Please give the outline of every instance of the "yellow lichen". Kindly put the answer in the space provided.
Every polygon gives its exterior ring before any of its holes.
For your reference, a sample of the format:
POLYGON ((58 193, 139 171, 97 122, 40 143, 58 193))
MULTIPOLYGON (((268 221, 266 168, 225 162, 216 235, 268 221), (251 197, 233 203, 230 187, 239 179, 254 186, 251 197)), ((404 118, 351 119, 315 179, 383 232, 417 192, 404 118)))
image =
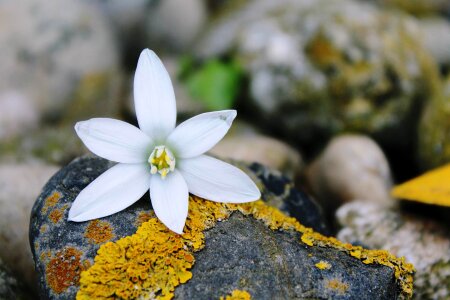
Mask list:
POLYGON ((410 200, 430 204, 445 206, 450 206, 450 164, 446 165, 446 166, 433 170, 407 182, 397 186, 392 191, 392 196, 397 198, 410 200))
POLYGON ((44 205, 41 211, 42 211, 43 214, 46 214, 49 208, 53 207, 57 204, 61 197, 61 195, 59 192, 55 191, 49 196, 45 199, 44 205))
POLYGON ((321 261, 315 264, 316 267, 321 270, 327 270, 332 268, 331 264, 326 261, 321 260, 321 261))
POLYGON ((113 230, 109 222, 97 220, 94 220, 90 222, 86 229, 84 235, 91 243, 100 244, 111 240, 114 236, 113 230))
POLYGON ((251 299, 251 295, 246 291, 238 290, 234 290, 231 295, 228 295, 224 297, 220 297, 220 300, 249 300, 251 299))
POLYGON ((326 287, 329 289, 331 289, 338 292, 338 293, 342 295, 345 294, 349 287, 349 285, 348 284, 343 282, 339 279, 333 279, 331 280, 327 280, 326 283, 326 287))
POLYGON ((385 265, 394 269, 396 278, 403 294, 408 297, 412 295, 413 266, 405 262, 404 258, 397 258, 388 252, 379 250, 366 250, 361 247, 341 243, 335 238, 323 236, 302 225, 295 219, 287 216, 277 209, 266 204, 262 201, 243 204, 229 204, 206 201, 193 195, 189 200, 189 212, 183 235, 179 235, 169 230, 155 217, 142 224, 134 235, 123 238, 115 242, 108 242, 100 247, 93 266, 81 274, 80 289, 77 295, 77 299, 109 299, 118 298, 129 299, 150 297, 154 298, 171 299, 176 286, 189 280, 192 276, 191 269, 195 261, 194 252, 201 250, 205 244, 205 239, 203 231, 214 226, 218 221, 229 217, 231 213, 237 211, 261 221, 272 230, 295 230, 301 234, 300 241, 309 246, 338 249, 366 263, 385 265))

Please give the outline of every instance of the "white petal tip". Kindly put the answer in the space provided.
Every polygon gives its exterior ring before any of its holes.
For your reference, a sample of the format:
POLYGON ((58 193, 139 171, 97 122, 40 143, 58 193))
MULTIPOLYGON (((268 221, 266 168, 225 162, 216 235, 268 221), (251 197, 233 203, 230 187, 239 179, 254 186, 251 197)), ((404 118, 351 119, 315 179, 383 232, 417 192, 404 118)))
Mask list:
POLYGON ((228 110, 223 112, 225 113, 219 117, 227 123, 230 127, 233 121, 236 117, 237 115, 237 111, 235 110, 228 110))

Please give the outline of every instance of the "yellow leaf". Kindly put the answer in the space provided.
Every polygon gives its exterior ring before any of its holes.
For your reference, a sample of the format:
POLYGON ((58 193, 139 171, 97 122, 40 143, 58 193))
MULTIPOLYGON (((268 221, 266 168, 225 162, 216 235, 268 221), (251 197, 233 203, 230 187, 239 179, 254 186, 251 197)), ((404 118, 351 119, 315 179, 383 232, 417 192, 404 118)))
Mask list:
POLYGON ((410 200, 430 204, 445 206, 450 206, 450 164, 449 164, 442 167, 435 169, 405 183, 399 185, 393 188, 391 195, 396 198, 410 200))

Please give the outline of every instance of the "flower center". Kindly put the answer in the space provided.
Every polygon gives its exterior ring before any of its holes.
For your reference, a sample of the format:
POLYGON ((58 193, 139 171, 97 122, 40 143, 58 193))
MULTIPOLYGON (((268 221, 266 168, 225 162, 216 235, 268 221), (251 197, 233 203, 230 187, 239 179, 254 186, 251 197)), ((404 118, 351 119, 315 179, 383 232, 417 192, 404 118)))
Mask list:
POLYGON ((174 171, 175 167, 175 163, 176 161, 174 156, 170 150, 164 145, 160 145, 155 147, 150 156, 148 160, 151 167, 151 174, 160 173, 162 180, 166 177, 169 172, 174 171))

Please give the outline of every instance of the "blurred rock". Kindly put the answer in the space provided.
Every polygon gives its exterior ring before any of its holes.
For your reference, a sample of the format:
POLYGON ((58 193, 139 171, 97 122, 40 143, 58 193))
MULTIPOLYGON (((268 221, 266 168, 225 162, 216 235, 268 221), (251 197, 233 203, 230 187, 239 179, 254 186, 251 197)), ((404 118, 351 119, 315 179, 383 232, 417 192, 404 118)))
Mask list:
POLYGON ((390 168, 384 153, 376 143, 368 137, 359 135, 343 135, 333 139, 328 145, 320 156, 308 168, 306 175, 309 187, 322 205, 329 211, 333 211, 342 204, 357 199, 361 199, 381 205, 391 205, 393 202, 389 194, 392 185, 390 168))
POLYGON ((414 299, 450 299, 450 233, 447 227, 441 225, 432 220, 421 217, 406 214, 396 209, 390 209, 368 201, 347 203, 336 212, 339 223, 343 226, 337 237, 344 242, 355 243, 374 249, 385 249, 391 251, 394 255, 403 256, 410 262, 414 264, 416 271, 414 285, 414 299))
POLYGON ((272 169, 279 170, 286 176, 293 179, 300 173, 303 165, 302 159, 300 153, 285 143, 270 137, 259 134, 245 135, 247 134, 236 134, 234 135, 227 135, 223 140, 210 150, 210 154, 223 158, 231 159, 250 163, 253 162, 258 162, 272 169))
MULTIPOLYGON (((54 173, 59 169, 55 166, 34 164, 0 164, 0 256, 9 267, 31 286, 36 286, 36 280, 33 261, 28 240, 29 218, 32 207, 43 186, 54 173)), ((0 293, 0 299, 16 299, 14 298, 2 298, 0 293)))
POLYGON ((183 52, 189 49, 197 36, 204 27, 207 19, 207 10, 205 1, 201 0, 166 0, 159 1, 157 6, 148 11, 145 22, 145 27, 147 38, 145 47, 166 49, 178 52, 183 52))
MULTIPOLYGON (((0 51, 2 55, 0 59, 1 68, 0 73, 0 92, 20 92, 23 97, 31 101, 39 113, 52 120, 60 118, 67 105, 72 102, 74 95, 80 94, 87 84, 92 89, 108 90, 115 87, 112 81, 105 84, 96 85, 96 79, 112 76, 117 73, 118 61, 117 47, 113 39, 111 30, 100 12, 93 5, 73 0, 65 0, 52 3, 33 0, 17 1, 8 0, 0 2, 0 51)), ((109 99, 102 103, 107 104, 111 103, 109 99)))
POLYGON ((30 162, 38 161, 60 165, 66 164, 78 156, 88 152, 77 135, 74 129, 74 122, 67 125, 58 125, 41 127, 28 132, 28 134, 10 141, 0 144, 0 161, 30 162))
POLYGON ((415 1, 407 0, 374 0, 382 5, 394 7, 400 9, 417 16, 427 16, 435 14, 441 14, 445 15, 450 16, 450 2, 447 0, 413 0, 415 1))
POLYGON ((198 44, 196 54, 204 60, 221 55, 231 55, 239 60, 248 74, 250 82, 249 90, 250 96, 256 106, 265 113, 265 122, 290 138, 309 146, 325 141, 335 133, 347 130, 368 133, 384 144, 403 145, 410 143, 414 135, 421 101, 425 100, 435 87, 434 82, 438 80, 438 71, 435 63, 420 39, 422 33, 416 20, 402 13, 383 10, 370 4, 353 1, 305 0, 289 0, 275 1, 247 1, 220 19, 198 44))
POLYGON ((4 264, 0 258, 0 299, 9 300, 7 299, 22 300, 34 299, 36 297, 31 295, 31 292, 27 290, 26 286, 12 274, 9 270, 4 264))
POLYGON ((440 166, 446 163, 450 162, 450 75, 448 75, 446 81, 443 86, 443 92, 436 97, 430 98, 425 108, 424 113, 420 121, 418 145, 418 155, 420 164, 422 169, 426 170, 440 166))
POLYGON ((4 141, 25 133, 37 125, 39 120, 39 116, 34 104, 29 97, 26 97, 22 94, 12 91, 10 92, 6 91, 0 94, 0 141, 4 141))
MULTIPOLYGON (((422 35, 424 42, 424 44, 433 56, 436 61, 443 67, 450 67, 450 22, 442 18, 432 17, 427 18, 420 20, 420 27, 423 33, 422 35)), ((450 3, 449 8, 450 10, 450 3)))

